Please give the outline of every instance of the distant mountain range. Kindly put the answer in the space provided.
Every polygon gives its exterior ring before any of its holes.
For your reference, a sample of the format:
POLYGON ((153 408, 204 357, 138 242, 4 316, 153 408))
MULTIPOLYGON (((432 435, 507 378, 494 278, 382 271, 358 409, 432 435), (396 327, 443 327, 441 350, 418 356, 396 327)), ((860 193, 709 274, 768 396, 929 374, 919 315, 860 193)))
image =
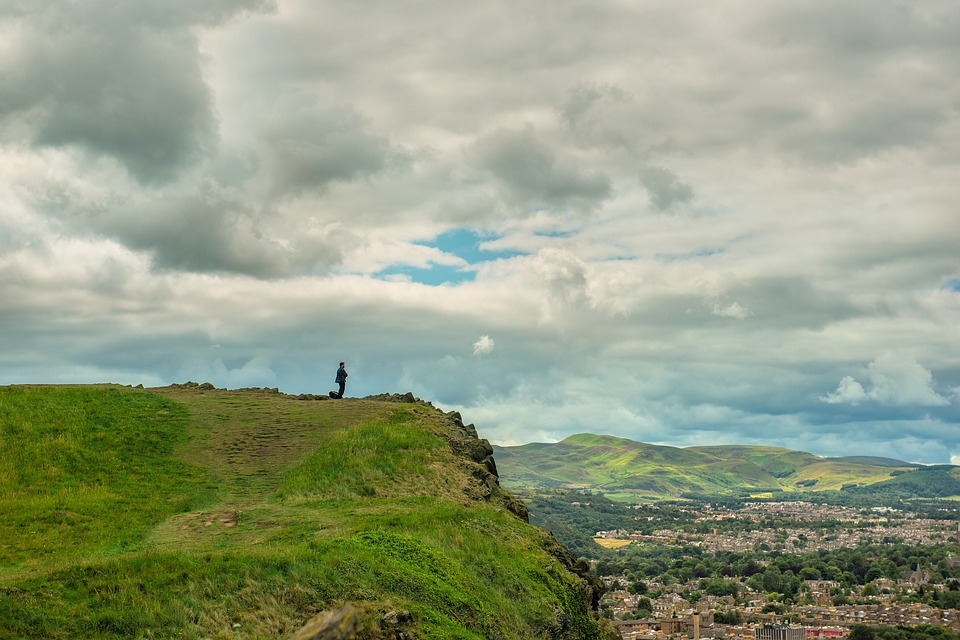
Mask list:
POLYGON ((635 498, 669 498, 689 494, 712 495, 745 495, 769 492, 801 492, 839 490, 862 493, 886 492, 902 497, 944 497, 960 495, 960 468, 947 465, 928 467, 888 458, 857 456, 829 458, 778 447, 738 445, 699 446, 683 448, 648 444, 606 435, 577 434, 556 443, 534 443, 510 447, 495 447, 495 456, 502 484, 509 489, 546 488, 571 488, 601 490, 610 497, 635 498))

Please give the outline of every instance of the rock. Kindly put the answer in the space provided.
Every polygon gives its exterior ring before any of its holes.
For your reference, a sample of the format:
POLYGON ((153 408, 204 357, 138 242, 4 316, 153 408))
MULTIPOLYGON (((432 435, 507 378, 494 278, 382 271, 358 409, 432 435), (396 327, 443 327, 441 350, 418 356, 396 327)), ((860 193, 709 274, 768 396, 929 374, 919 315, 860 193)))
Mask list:
POLYGON ((315 401, 330 400, 329 396, 324 396, 312 394, 307 394, 303 393, 296 396, 296 399, 300 400, 309 401, 315 401))
POLYGON ((586 583, 589 593, 589 606, 596 612, 599 607, 599 601, 606 589, 604 583, 592 571, 589 565, 583 560, 579 559, 566 547, 559 542, 552 533, 547 532, 547 543, 543 546, 545 550, 562 564, 567 570, 581 578, 586 583))
POLYGON ((360 627, 359 614, 358 609, 348 604, 339 609, 323 611, 312 618, 298 631, 289 640, 355 640, 360 627))
POLYGON ((390 611, 383 615, 380 625, 382 629, 391 631, 394 637, 400 640, 411 640, 415 637, 403 629, 414 621, 414 617, 410 612, 404 611, 390 611))
POLYGON ((426 402, 415 396, 410 392, 403 394, 399 394, 395 393, 391 394, 387 393, 367 396, 362 399, 366 400, 370 400, 386 402, 417 404, 427 406, 432 406, 431 402, 426 402))

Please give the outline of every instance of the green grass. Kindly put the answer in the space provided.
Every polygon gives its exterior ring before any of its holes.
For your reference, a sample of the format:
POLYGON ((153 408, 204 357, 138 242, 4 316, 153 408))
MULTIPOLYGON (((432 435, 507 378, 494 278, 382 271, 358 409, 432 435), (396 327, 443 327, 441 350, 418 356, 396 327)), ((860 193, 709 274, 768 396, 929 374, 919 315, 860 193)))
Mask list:
POLYGON ((185 408, 158 395, 124 393, 114 389, 9 387, 0 389, 0 568, 0 577, 95 556, 108 556, 137 548, 150 528, 173 514, 198 507, 211 499, 215 490, 206 475, 199 469, 173 457, 171 452, 185 437, 188 420, 185 408))
POLYGON ((431 453, 447 448, 446 441, 425 431, 419 426, 415 415, 409 410, 397 409, 382 419, 350 429, 337 432, 286 477, 277 495, 282 499, 289 501, 307 501, 313 498, 329 499, 367 497, 386 494, 395 495, 403 490, 412 491, 430 486, 427 481, 434 478, 430 467, 436 461, 431 453))
POLYGON ((76 567, 20 583, 0 600, 0 619, 6 620, 0 638, 61 637, 69 638, 176 637, 190 638, 285 637, 295 631, 305 614, 343 601, 375 603, 385 610, 396 607, 410 611, 421 621, 423 638, 485 638, 497 632, 508 638, 538 638, 558 626, 555 610, 559 595, 584 628, 596 627, 583 608, 584 588, 538 550, 538 540, 524 524, 492 508, 475 508, 421 500, 391 513, 355 517, 352 524, 364 529, 348 535, 325 538, 264 553, 231 552, 206 555, 175 553, 140 554, 91 566, 76 567))
POLYGON ((315 612, 350 601, 361 608, 365 639, 394 637, 379 629, 379 619, 386 611, 405 610, 414 614, 413 632, 423 639, 549 638, 568 630, 581 638, 599 638, 599 626, 590 611, 588 586, 557 561, 551 537, 514 517, 496 498, 484 501, 471 463, 454 456, 444 437, 445 416, 430 407, 352 400, 337 402, 299 401, 279 394, 166 389, 145 391, 108 387, 0 387, 0 536, 4 567, 0 573, 0 640, 39 638, 214 638, 218 639, 287 638, 315 612))

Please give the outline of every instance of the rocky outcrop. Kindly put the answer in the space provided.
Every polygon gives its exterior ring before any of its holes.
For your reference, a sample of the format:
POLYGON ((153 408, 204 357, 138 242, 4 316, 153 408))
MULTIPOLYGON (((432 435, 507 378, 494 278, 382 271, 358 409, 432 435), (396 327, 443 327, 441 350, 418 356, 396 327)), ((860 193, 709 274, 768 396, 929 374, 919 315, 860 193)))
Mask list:
POLYGON ((357 640, 362 637, 371 640, 418 640, 408 629, 415 619, 409 612, 392 610, 371 619, 369 610, 366 616, 357 608, 349 603, 342 607, 321 612, 312 618, 288 640, 357 640), (366 623, 362 620, 366 617, 366 623))
POLYGON ((485 439, 479 438, 476 428, 473 424, 464 424, 460 412, 453 411, 445 414, 448 429, 445 435, 454 454, 466 460, 471 467, 471 474, 478 481, 483 497, 488 500, 495 499, 511 512, 526 522, 529 518, 528 511, 525 505, 511 494, 501 489, 492 445, 485 439))
POLYGON ((349 604, 338 609, 323 611, 312 618, 300 629, 289 640, 354 640, 360 628, 359 612, 356 608, 349 604))
POLYGON ((367 400, 371 400, 385 402, 392 402, 414 404, 420 404, 426 406, 433 406, 431 402, 424 401, 414 396, 411 391, 404 394, 392 393, 394 394, 387 393, 367 396, 362 399, 367 400))

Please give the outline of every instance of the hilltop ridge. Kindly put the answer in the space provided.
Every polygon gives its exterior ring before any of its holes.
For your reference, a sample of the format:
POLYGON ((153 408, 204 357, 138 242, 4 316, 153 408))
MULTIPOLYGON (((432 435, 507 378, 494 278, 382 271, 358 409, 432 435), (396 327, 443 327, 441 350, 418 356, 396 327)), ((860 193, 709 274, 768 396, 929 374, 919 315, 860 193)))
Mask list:
POLYGON ((0 638, 80 637, 289 638, 310 618, 326 611, 352 611, 353 639, 495 638, 598 639, 610 633, 594 612, 603 585, 550 534, 527 523, 525 507, 499 485, 492 446, 456 413, 446 413, 407 394, 323 402, 322 396, 289 396, 272 389, 226 390, 192 384, 140 390, 114 385, 0 387, 0 595, 0 638))

